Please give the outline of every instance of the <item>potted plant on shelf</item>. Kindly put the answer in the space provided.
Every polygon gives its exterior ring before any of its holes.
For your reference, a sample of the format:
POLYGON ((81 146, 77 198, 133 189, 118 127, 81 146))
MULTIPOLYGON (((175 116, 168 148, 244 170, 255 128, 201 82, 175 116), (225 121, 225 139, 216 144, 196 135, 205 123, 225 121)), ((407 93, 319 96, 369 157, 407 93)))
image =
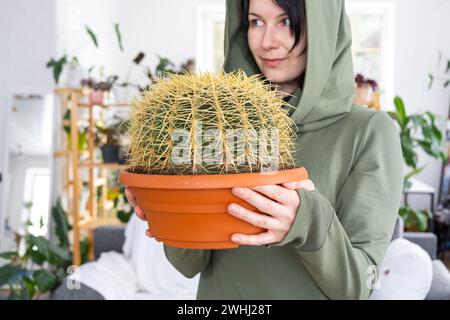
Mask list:
POLYGON ((295 125, 288 115, 288 106, 272 86, 257 76, 247 77, 242 71, 227 74, 211 75, 170 74, 156 81, 152 87, 133 102, 130 127, 128 133, 130 140, 128 170, 121 170, 119 178, 120 183, 130 186, 139 206, 147 215, 150 230, 157 240, 176 247, 206 249, 233 248, 239 246, 231 241, 231 234, 236 232, 254 234, 264 231, 228 214, 225 207, 233 201, 255 211, 253 207, 233 195, 230 188, 263 185, 278 184, 306 179, 307 173, 304 167, 295 167, 293 156, 295 145, 295 125))
POLYGON ((112 75, 103 80, 96 80, 90 77, 87 79, 83 79, 81 82, 82 87, 89 89, 89 100, 91 104, 100 105, 104 105, 105 94, 109 93, 118 78, 119 77, 115 75, 112 75))
MULTIPOLYGON (((78 151, 81 152, 86 151, 88 148, 88 129, 85 127, 79 127, 77 132, 78 136, 78 151)), ((71 111, 69 108, 65 113, 63 119, 63 128, 67 135, 67 146, 70 150, 71 146, 71 130, 70 123, 71 115, 71 111)))
POLYGON ((145 86, 138 85, 138 89, 140 93, 149 90, 152 85, 160 78, 165 77, 170 74, 181 74, 186 73, 193 74, 195 70, 195 60, 191 58, 186 61, 186 62, 181 64, 179 68, 175 68, 175 64, 168 58, 157 55, 158 59, 158 63, 153 72, 150 67, 145 67, 145 75, 148 82, 145 86))
POLYGON ((97 124, 96 128, 99 134, 104 136, 106 141, 100 147, 104 163, 124 163, 124 157, 121 153, 121 141, 128 127, 129 121, 125 121, 121 118, 119 116, 115 115, 112 121, 108 125, 97 124))
POLYGON ((378 112, 380 109, 380 104, 379 100, 380 96, 378 88, 378 84, 375 80, 366 78, 360 74, 355 75, 356 90, 355 91, 354 102, 361 105, 366 105, 367 107, 376 109, 378 112))

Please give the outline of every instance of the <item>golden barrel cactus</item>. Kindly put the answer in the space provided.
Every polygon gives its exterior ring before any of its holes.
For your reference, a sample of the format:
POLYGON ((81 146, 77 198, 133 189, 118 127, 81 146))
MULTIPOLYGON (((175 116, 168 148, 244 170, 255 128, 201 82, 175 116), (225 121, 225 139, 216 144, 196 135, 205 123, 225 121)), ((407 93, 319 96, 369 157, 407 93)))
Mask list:
POLYGON ((273 86, 259 76, 248 77, 242 70, 230 73, 208 74, 170 74, 160 79, 147 91, 134 100, 131 115, 131 123, 128 133, 130 141, 129 154, 129 164, 133 173, 140 173, 170 175, 190 175, 242 173, 289 169, 294 167, 293 155, 295 142, 295 125, 288 113, 289 106, 276 91, 273 86))

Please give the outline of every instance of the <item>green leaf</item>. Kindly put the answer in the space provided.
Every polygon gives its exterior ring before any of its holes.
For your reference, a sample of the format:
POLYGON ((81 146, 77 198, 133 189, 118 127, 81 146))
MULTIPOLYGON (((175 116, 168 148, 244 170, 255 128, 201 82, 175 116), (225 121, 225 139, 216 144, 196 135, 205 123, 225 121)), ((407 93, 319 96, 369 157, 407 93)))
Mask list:
POLYGON ((428 227, 428 218, 427 214, 423 211, 415 211, 415 215, 417 226, 420 232, 421 231, 426 231, 428 227))
POLYGON ((58 60, 54 60, 53 58, 47 63, 47 67, 49 68, 53 68, 53 76, 56 84, 60 83, 59 82, 60 76, 62 72, 64 67, 67 63, 68 62, 67 57, 67 55, 64 56, 58 60))
POLYGON ((418 129, 419 128, 422 121, 422 116, 420 115, 418 115, 414 114, 416 115, 412 115, 411 114, 410 119, 413 124, 414 129, 418 129))
POLYGON ((11 252, 6 252, 0 253, 0 258, 7 259, 9 260, 13 258, 19 257, 19 253, 16 251, 9 251, 11 252))
POLYGON ((434 76, 431 74, 428 75, 429 79, 428 90, 430 90, 433 84, 434 80, 434 76))
POLYGON ((48 262, 53 265, 64 265, 71 262, 71 257, 69 251, 61 248, 52 243, 49 243, 48 248, 49 253, 49 257, 48 262))
POLYGON ((64 210, 61 203, 61 199, 58 198, 55 205, 52 208, 52 216, 54 220, 55 226, 55 233, 58 238, 60 246, 65 249, 69 249, 69 243, 68 232, 72 229, 67 219, 67 214, 64 210))
POLYGON ((421 140, 417 140, 418 143, 423 150, 424 151, 428 154, 434 156, 434 153, 432 147, 432 143, 428 141, 421 140))
POLYGON ((387 111, 388 115, 394 120, 397 121, 397 117, 396 113, 391 111, 387 111))
POLYGON ((22 300, 30 300, 32 298, 29 294, 29 291, 27 285, 25 283, 21 283, 21 286, 19 295, 19 299, 22 300))
POLYGON ((423 135, 427 141, 431 141, 432 139, 433 133, 431 129, 425 119, 423 119, 421 125, 421 127, 423 135))
POLYGON ((55 277, 56 276, 58 284, 59 283, 61 283, 66 276, 66 268, 60 267, 59 268, 58 267, 54 273, 55 277))
POLYGON ((99 48, 98 41, 96 36, 94 32, 87 26, 86 27, 85 26, 86 30, 86 31, 94 44, 96 48, 99 48))
POLYGON ((119 28, 119 24, 117 23, 113 25, 115 26, 114 27, 118 43, 119 47, 122 52, 124 51, 122 40, 122 36, 119 28))
POLYGON ((9 285, 9 289, 10 293, 8 299, 11 300, 20 300, 20 296, 19 295, 15 289, 11 284, 10 282, 9 285))
POLYGON ((89 242, 88 238, 84 237, 80 242, 80 250, 81 264, 87 263, 89 260, 89 242))
POLYGON ((448 159, 448 154, 446 152, 440 151, 439 154, 439 158, 443 161, 447 161, 448 159))
POLYGON ((450 79, 448 80, 446 80, 444 84, 444 88, 447 88, 450 84, 450 79))
POLYGON ((9 264, 3 265, 5 266, 0 267, 0 287, 14 280, 17 276, 22 270, 20 266, 9 264))
POLYGON ((403 101, 400 96, 396 96, 394 99, 394 103, 396 108, 397 118, 400 125, 402 129, 406 127, 408 119, 407 118, 403 101))
POLYGON ((440 143, 442 140, 442 134, 441 130, 440 130, 434 125, 432 125, 432 132, 434 137, 437 141, 438 142, 440 143))
POLYGON ((405 180, 408 180, 414 176, 419 174, 420 173, 424 170, 425 166, 423 166, 418 168, 417 168, 413 170, 404 177, 405 180))
POLYGON ((434 123, 436 119, 436 115, 429 111, 427 111, 426 114, 430 119, 432 123, 434 123))
POLYGON ((26 288, 27 292, 27 296, 32 299, 36 293, 36 286, 35 282, 31 279, 29 277, 25 276, 24 278, 23 276, 23 282, 26 288))
POLYGON ((402 218, 406 218, 408 216, 409 212, 410 212, 409 207, 403 207, 399 209, 399 214, 402 218))
POLYGON ((43 269, 41 270, 37 270, 33 272, 33 278, 35 281, 37 286, 41 292, 47 292, 51 290, 57 284, 57 280, 55 276, 50 272, 47 270, 43 269))
POLYGON ((411 188, 412 184, 410 181, 405 178, 404 177, 403 184, 403 190, 407 190, 411 188))
POLYGON ((417 168, 417 155, 415 151, 414 150, 413 142, 409 132, 410 131, 400 132, 400 136, 402 151, 403 157, 407 165, 413 168, 417 168))
POLYGON ((30 244, 27 252, 33 261, 41 265, 45 262, 47 262, 52 265, 65 265, 70 262, 71 258, 67 250, 62 249, 49 241, 49 240, 42 236, 36 237, 30 234, 29 238, 30 240, 30 244))

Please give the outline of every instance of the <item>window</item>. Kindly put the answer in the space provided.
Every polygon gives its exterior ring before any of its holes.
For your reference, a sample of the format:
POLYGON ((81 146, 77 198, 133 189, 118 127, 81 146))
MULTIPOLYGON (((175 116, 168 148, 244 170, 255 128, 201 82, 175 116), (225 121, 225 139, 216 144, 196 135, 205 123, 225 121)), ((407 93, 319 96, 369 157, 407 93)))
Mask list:
POLYGON ((347 0, 346 5, 352 29, 352 47, 354 67, 355 73, 362 73, 364 77, 376 80, 379 85, 381 92, 381 104, 382 108, 387 109, 392 105, 393 93, 393 70, 394 48, 394 16, 395 4, 390 2, 358 1, 359 2, 347 0))
POLYGON ((206 5, 199 7, 198 12, 197 39, 197 70, 202 71, 217 72, 221 70, 224 62, 224 37, 225 15, 225 5, 206 5))
MULTIPOLYGON (((346 7, 351 22, 353 43, 352 49, 355 73, 361 73, 366 77, 377 81, 381 90, 381 104, 385 109, 392 105, 393 93, 394 26, 395 4, 390 2, 376 1, 353 1, 347 0, 346 7)), ((197 59, 198 70, 205 71, 220 71, 224 60, 223 53, 224 30, 225 20, 225 6, 201 6, 198 12, 198 26, 197 59)))
POLYGON ((27 231, 36 236, 44 236, 47 234, 49 213, 50 197, 50 173, 48 168, 28 168, 26 172, 24 196, 24 211, 22 217, 25 220, 29 220, 32 224, 27 231))

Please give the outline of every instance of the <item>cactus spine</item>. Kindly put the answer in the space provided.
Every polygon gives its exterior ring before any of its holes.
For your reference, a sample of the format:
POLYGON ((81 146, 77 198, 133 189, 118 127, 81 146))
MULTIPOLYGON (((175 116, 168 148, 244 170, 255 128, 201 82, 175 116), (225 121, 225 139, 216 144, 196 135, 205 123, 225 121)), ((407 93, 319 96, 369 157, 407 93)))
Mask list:
POLYGON ((130 139, 129 162, 133 172, 140 173, 176 175, 241 173, 262 171, 267 167, 273 168, 274 163, 278 169, 288 169, 294 167, 293 155, 295 142, 295 125, 288 115, 287 108, 289 107, 269 83, 256 76, 247 77, 241 70, 232 73, 206 74, 193 75, 185 73, 176 75, 172 74, 160 79, 147 91, 134 100, 131 116, 131 124, 128 134, 130 139))

